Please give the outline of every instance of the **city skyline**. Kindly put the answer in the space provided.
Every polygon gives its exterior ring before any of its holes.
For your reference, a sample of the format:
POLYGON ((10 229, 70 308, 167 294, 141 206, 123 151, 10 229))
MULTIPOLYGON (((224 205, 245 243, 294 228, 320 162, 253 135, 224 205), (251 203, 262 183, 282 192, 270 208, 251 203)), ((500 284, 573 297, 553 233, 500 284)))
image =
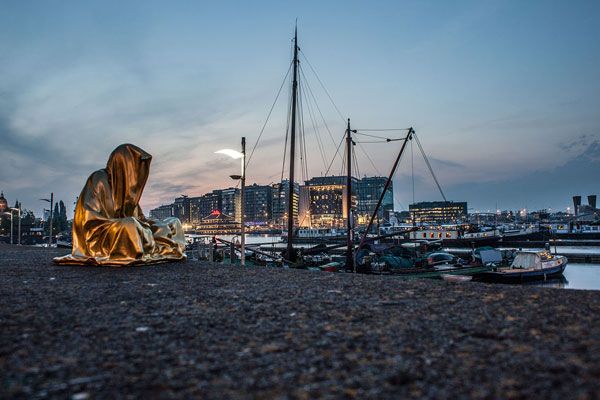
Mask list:
MULTIPOLYGON (((182 3, 167 10, 160 3, 62 3, 57 5, 9 4, 0 16, 0 158, 2 165, 0 188, 12 201, 16 198, 39 216, 45 204, 38 200, 52 192, 72 210, 72 204, 90 173, 104 166, 111 149, 124 142, 136 143, 154 156, 150 178, 141 201, 145 212, 181 194, 199 195, 230 184, 229 175, 236 172, 237 164, 212 153, 222 147, 237 148, 243 135, 252 149, 289 63, 289 45, 296 16, 299 24, 300 46, 324 82, 344 117, 349 117, 358 128, 415 127, 449 200, 468 201, 475 209, 567 209, 574 194, 588 195, 600 192, 594 172, 600 167, 600 84, 596 74, 600 67, 600 51, 595 43, 600 29, 594 21, 599 5, 587 2, 507 2, 499 3, 463 1, 456 4, 383 2, 372 5, 357 3, 332 3, 320 7, 308 1, 301 10, 284 3, 187 5, 182 3)), ((266 185, 280 178, 284 143, 285 101, 277 106, 248 170, 248 180, 266 185)), ((398 148, 364 144, 376 168, 357 150, 362 175, 387 175, 398 148)), ((410 158, 404 157, 394 181, 396 209, 406 209, 413 200, 410 158)), ((415 202, 441 199, 423 164, 415 157, 415 202)), ((325 117, 337 141, 346 128, 324 94, 320 97, 325 117)), ((325 169, 315 144, 309 145, 310 176, 319 176, 325 169)), ((336 147, 328 140, 326 152, 332 154, 336 147)))

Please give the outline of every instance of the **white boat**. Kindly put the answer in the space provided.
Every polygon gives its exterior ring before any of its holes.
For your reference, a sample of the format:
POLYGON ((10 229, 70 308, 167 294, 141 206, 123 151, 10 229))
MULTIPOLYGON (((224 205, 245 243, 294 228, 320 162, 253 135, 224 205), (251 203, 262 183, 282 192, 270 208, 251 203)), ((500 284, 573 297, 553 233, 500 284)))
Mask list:
POLYGON ((545 280, 549 277, 562 274, 566 267, 568 262, 566 256, 554 255, 545 250, 534 252, 518 252, 510 267, 499 267, 492 271, 479 274, 477 278, 481 280, 493 282, 517 282, 529 280, 545 280))

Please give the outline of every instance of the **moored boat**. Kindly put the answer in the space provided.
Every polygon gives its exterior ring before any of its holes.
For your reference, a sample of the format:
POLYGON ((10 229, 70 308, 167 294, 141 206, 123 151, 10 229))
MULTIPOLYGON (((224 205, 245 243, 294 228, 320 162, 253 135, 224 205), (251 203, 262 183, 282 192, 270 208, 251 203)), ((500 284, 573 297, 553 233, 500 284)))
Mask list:
POLYGON ((531 280, 545 280, 552 277, 561 275, 567 266, 568 261, 565 256, 555 255, 551 254, 547 251, 540 251, 536 252, 518 252, 512 264, 508 267, 499 267, 491 271, 478 274, 475 277, 476 280, 487 282, 497 282, 516 283, 531 280))

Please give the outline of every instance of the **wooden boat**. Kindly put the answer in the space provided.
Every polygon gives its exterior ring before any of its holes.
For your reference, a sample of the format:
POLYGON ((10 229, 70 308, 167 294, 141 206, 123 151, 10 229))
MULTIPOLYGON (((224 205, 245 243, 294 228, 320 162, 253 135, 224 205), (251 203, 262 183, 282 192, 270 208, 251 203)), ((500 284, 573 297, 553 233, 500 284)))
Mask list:
POLYGON ((496 282, 517 283, 530 280, 545 280, 551 277, 560 276, 566 268, 568 261, 565 256, 553 255, 546 251, 540 251, 536 252, 518 252, 512 264, 508 267, 497 267, 492 271, 476 274, 475 279, 479 281, 490 282, 496 282))
POLYGON ((456 283, 469 282, 472 280, 472 276, 466 275, 460 275, 442 274, 441 277, 444 281, 456 283))
POLYGON ((433 268, 416 268, 411 271, 404 271, 394 274, 397 276, 407 279, 420 279, 424 278, 433 279, 443 279, 443 277, 454 276, 471 276, 483 274, 492 270, 492 266, 478 265, 462 265, 458 264, 456 265, 437 266, 433 268))

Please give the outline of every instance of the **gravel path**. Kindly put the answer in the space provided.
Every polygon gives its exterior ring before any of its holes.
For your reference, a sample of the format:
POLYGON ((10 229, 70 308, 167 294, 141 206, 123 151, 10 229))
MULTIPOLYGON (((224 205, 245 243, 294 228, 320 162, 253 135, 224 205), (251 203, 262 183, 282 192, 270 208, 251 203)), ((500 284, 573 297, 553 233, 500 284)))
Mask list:
POLYGON ((402 281, 393 277, 341 274, 260 268, 244 270, 215 264, 189 262, 122 269, 54 266, 49 259, 65 251, 0 246, 0 398, 217 398, 470 398, 600 398, 600 292, 468 283, 454 284, 437 281, 402 281))

